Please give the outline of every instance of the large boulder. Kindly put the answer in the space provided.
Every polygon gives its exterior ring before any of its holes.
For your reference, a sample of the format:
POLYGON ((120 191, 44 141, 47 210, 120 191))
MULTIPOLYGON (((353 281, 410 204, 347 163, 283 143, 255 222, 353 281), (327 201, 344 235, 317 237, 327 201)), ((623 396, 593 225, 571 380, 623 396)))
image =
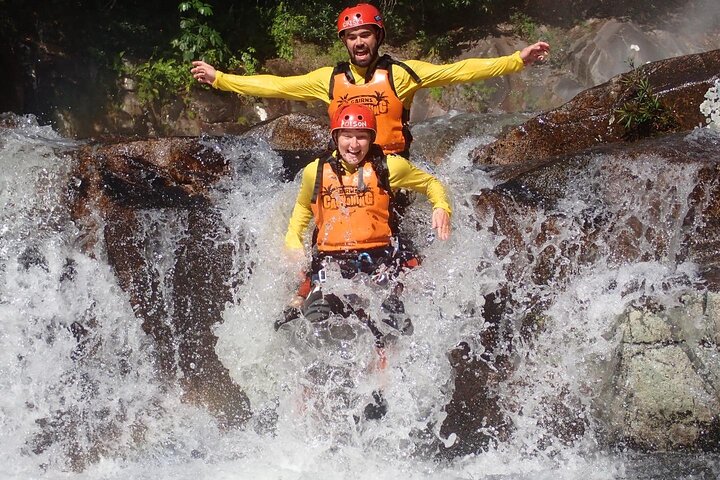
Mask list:
POLYGON ((127 293, 145 332, 153 338, 157 353, 156 364, 158 375, 171 381, 180 377, 187 398, 208 407, 224 426, 241 426, 250 415, 249 401, 241 388, 233 382, 213 349, 217 340, 211 327, 221 320, 225 302, 231 299, 228 285, 232 262, 232 247, 218 244, 214 239, 226 234, 207 196, 212 185, 227 172, 228 164, 223 157, 197 139, 166 138, 98 146, 89 146, 79 152, 78 188, 73 213, 77 223, 83 228, 88 248, 101 242, 100 251, 106 252, 108 262, 116 271, 120 285, 127 293), (158 237, 169 231, 178 237, 173 266, 164 272, 158 265, 154 246, 163 241, 158 237), (154 211, 161 220, 154 221, 147 211, 154 211))
POLYGON ((291 113, 261 123, 255 126, 242 136, 247 138, 260 139, 265 142, 277 153, 282 157, 288 178, 292 178, 301 168, 328 149, 330 139, 328 122, 303 113, 291 113))
MULTIPOLYGON (((506 266, 507 285, 485 299, 483 334, 516 325, 510 330, 528 344, 545 330, 544 310, 581 270, 599 264, 617 268, 629 263, 648 262, 677 265, 690 260, 697 265, 702 280, 695 288, 701 298, 715 299, 720 288, 720 137, 710 129, 700 129, 690 134, 677 134, 626 144, 613 144, 526 164, 516 164, 491 170, 498 185, 475 196, 479 228, 488 228, 501 239, 496 248, 497 261, 506 266), (524 285, 519 298, 513 297, 514 285, 524 285), (528 291, 538 292, 538 297, 526 296, 528 291)), ((600 378, 612 377, 607 394, 599 394, 597 408, 609 429, 605 440, 611 444, 630 444, 647 450, 705 449, 717 439, 717 383, 711 379, 720 377, 720 365, 711 356, 717 348, 717 314, 709 301, 694 301, 663 314, 661 322, 647 313, 629 313, 621 322, 626 331, 622 348, 609 363, 613 374, 599 373, 600 378), (690 328, 702 329, 702 333, 691 333, 690 328), (706 310, 696 315, 698 305, 706 310), (668 338, 670 330, 680 333, 668 338), (676 395, 674 391, 693 392, 676 395)), ((458 438, 447 454, 464 454, 503 437, 509 426, 492 394, 513 375, 505 356, 493 354, 498 351, 498 337, 482 339, 483 355, 463 349, 451 359, 456 372, 455 389, 441 433, 458 438)), ((574 402, 549 398, 552 422, 546 426, 564 441, 571 441, 584 431, 582 406, 576 411, 565 406, 574 402)), ((511 346, 513 340, 500 338, 500 345, 511 346)))
POLYGON ((583 92, 561 107, 539 115, 523 124, 512 129, 493 143, 475 150, 471 155, 474 163, 502 165, 537 161, 607 143, 623 141, 630 133, 621 119, 620 110, 638 95, 638 82, 646 80, 667 114, 671 117, 667 128, 677 131, 686 131, 704 123, 705 119, 699 109, 705 94, 720 76, 720 49, 709 52, 664 60, 641 66, 636 71, 617 76, 604 84, 583 92))
MULTIPOLYGON (((231 242, 217 242, 229 234, 211 201, 211 193, 215 185, 230 172, 229 160, 217 151, 217 144, 201 138, 179 138, 175 137, 134 141, 117 141, 103 145, 88 145, 76 152, 78 163, 72 213, 77 225, 82 229, 86 250, 104 252, 110 265, 114 268, 121 286, 127 293, 144 330, 155 341, 157 374, 169 381, 180 380, 188 399, 207 406, 224 426, 241 426, 250 415, 249 401, 241 388, 234 383, 215 352, 216 336, 211 329, 221 321, 226 302, 232 300, 231 291, 234 250, 231 242), (173 251, 175 258, 162 260, 159 249, 173 251), (169 246, 162 247, 163 242, 175 242, 169 246)), ((257 126, 244 135, 250 139, 264 142, 286 156, 291 168, 297 170, 326 147, 327 128, 307 115, 293 114, 257 126)))
POLYGON ((609 441, 645 450, 670 451, 692 447, 704 450, 717 450, 720 437, 720 420, 717 413, 720 407, 720 361, 716 352, 720 346, 720 295, 710 292, 685 296, 678 302, 678 306, 667 308, 650 305, 632 308, 619 319, 622 336, 613 367, 604 388, 604 394, 597 398, 596 410, 600 419, 604 422, 609 441))

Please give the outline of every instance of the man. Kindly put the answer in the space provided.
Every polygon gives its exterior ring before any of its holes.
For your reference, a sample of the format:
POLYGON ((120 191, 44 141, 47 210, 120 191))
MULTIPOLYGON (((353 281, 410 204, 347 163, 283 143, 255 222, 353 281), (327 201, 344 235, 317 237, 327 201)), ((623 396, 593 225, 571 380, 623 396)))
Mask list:
MULTIPOLYGON (((302 315, 311 322, 322 322, 334 314, 346 316, 354 315, 366 324, 375 337, 381 368, 384 363, 384 335, 376 322, 359 306, 358 297, 352 295, 342 298, 322 292, 325 268, 336 263, 343 278, 352 278, 359 274, 366 274, 381 286, 392 282, 405 269, 418 264, 417 259, 401 249, 393 239, 390 217, 394 191, 403 188, 427 195, 432 205, 431 223, 441 241, 449 239, 451 210, 443 185, 434 177, 410 164, 405 158, 392 154, 386 155, 374 142, 377 130, 375 117, 371 109, 361 104, 350 104, 340 107, 331 120, 331 134, 337 148, 329 156, 312 161, 303 171, 301 185, 285 238, 286 248, 292 252, 302 252, 304 233, 312 218, 315 222, 311 270, 296 297, 275 325, 276 329, 302 315)), ((404 306, 399 297, 402 285, 395 282, 395 287, 381 305, 381 321, 400 334, 412 334, 412 324, 405 314, 404 306)), ((374 401, 364 409, 365 418, 381 418, 387 407, 380 391, 373 394, 374 401)))
POLYGON ((338 19, 338 34, 348 51, 350 62, 343 62, 334 67, 324 67, 300 76, 281 77, 270 75, 241 76, 226 74, 201 61, 194 61, 191 72, 198 81, 219 89, 247 95, 307 101, 320 100, 328 103, 328 111, 331 119, 338 108, 349 103, 362 103, 372 108, 377 118, 378 132, 376 143, 382 147, 385 153, 400 153, 407 157, 411 139, 408 126, 410 108, 415 94, 421 88, 436 87, 490 78, 520 71, 525 66, 546 58, 550 46, 544 42, 538 42, 508 56, 489 59, 473 58, 446 65, 437 65, 415 60, 399 62, 386 55, 380 56, 379 49, 385 38, 384 23, 379 10, 371 5, 362 3, 342 11, 338 19))

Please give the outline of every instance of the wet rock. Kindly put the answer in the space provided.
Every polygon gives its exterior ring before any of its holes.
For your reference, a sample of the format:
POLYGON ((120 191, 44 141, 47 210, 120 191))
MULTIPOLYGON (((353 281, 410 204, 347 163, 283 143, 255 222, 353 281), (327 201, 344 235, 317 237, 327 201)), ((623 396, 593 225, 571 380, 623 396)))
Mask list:
POLYGON ((603 255, 614 263, 666 259, 677 261, 689 259, 697 262, 711 286, 718 285, 713 279, 720 266, 717 259, 720 251, 720 171, 717 160, 720 149, 720 139, 704 128, 691 136, 679 134, 622 145, 610 145, 571 155, 494 170, 493 175, 502 183, 476 198, 476 207, 482 218, 488 219, 492 231, 505 237, 497 248, 498 257, 512 257, 508 273, 512 280, 546 284, 551 278, 555 283, 580 266, 591 263, 603 255), (569 200, 584 206, 571 217, 557 210, 557 206, 569 200), (643 213, 631 212, 638 205, 647 205, 643 213), (556 235, 560 230, 572 233, 563 237, 556 235), (644 172, 654 171, 659 172, 648 177, 644 172))
POLYGON ((106 195, 114 202, 137 208, 150 208, 183 207, 204 199, 212 185, 227 172, 228 166, 226 160, 220 154, 205 146, 200 139, 192 138, 164 138, 158 139, 114 144, 97 147, 89 147, 81 152, 81 169, 86 170, 91 169, 96 170, 102 181, 102 193, 106 195))
POLYGON ((262 139, 268 143, 270 147, 282 157, 286 172, 286 178, 291 178, 306 165, 328 150, 329 142, 329 128, 326 122, 306 114, 291 113, 255 126, 243 136, 258 139, 262 139))
POLYGON ((536 162, 601 144, 621 141, 627 136, 627 132, 619 120, 618 110, 635 95, 630 75, 637 75, 648 80, 649 84, 667 112, 673 116, 673 129, 677 131, 687 131, 705 122, 698 106, 704 101, 704 95, 718 77, 720 69, 720 50, 664 60, 639 67, 636 74, 626 74, 615 77, 606 83, 583 92, 561 107, 538 116, 511 130, 498 140, 471 153, 473 163, 501 165, 536 162))
POLYGON ((90 147, 80 150, 73 214, 89 251, 103 251, 117 275, 120 285, 128 294, 135 313, 141 321, 143 329, 155 342, 157 375, 169 382, 180 382, 187 399, 206 406, 224 427, 241 427, 250 415, 249 401, 241 388, 233 382, 214 350, 217 339, 212 332, 213 325, 221 321, 225 303, 230 300, 230 278, 233 250, 230 244, 215 241, 227 234, 208 200, 209 190, 228 170, 227 162, 219 153, 206 147, 200 139, 167 138, 90 147), (168 269, 159 268, 160 252, 166 255, 174 250, 171 246, 163 246, 164 241, 174 242, 175 248, 168 269))
MULTIPOLYGON (((697 263, 704 278, 703 288, 719 291, 720 229, 718 202, 720 195, 720 138, 706 128, 688 135, 677 134, 620 145, 609 145, 533 163, 517 164, 490 171, 499 184, 475 197, 478 223, 502 239, 496 247, 497 258, 505 264, 508 285, 486 300, 483 315, 489 328, 482 328, 483 347, 491 354, 484 362, 461 349, 453 351, 451 363, 456 371, 454 391, 443 432, 457 434, 456 444, 444 452, 466 452, 487 447, 493 440, 491 419, 506 430, 502 417, 493 417, 492 371, 509 372, 498 353, 512 345, 512 335, 520 335, 529 346, 545 327, 544 313, 550 298, 513 298, 513 284, 536 285, 548 292, 561 288, 578 270, 603 260, 616 267, 628 262, 658 261, 676 263, 688 260, 697 263), (512 321, 516 327, 502 328, 512 321)), ((708 438, 715 438, 718 421, 710 414, 716 402, 712 393, 701 394, 703 404, 698 411, 685 410, 695 388, 710 393, 715 387, 693 373, 699 364, 690 357, 702 359, 710 376, 720 377, 715 358, 718 319, 709 319, 717 303, 715 293, 708 293, 704 302, 688 302, 673 315, 681 315, 693 329, 677 327, 667 321, 668 312, 630 312, 624 322, 626 347, 616 359, 616 380, 613 388, 623 389, 623 396, 614 403, 597 408, 611 411, 614 432, 609 443, 627 443, 646 449, 706 448, 708 438), (638 418, 632 427, 623 427, 623 418, 629 415, 638 418), (651 399, 641 400, 633 393, 636 387, 651 399), (689 375, 689 383, 681 387, 675 386, 685 375, 689 375), (689 357, 686 345, 701 345, 689 357)), ((563 442, 571 442, 586 430, 588 413, 578 409, 572 398, 546 398, 544 427, 563 442)))
POLYGON ((476 453, 487 449, 507 438, 510 424, 498 402, 499 398, 496 390, 501 378, 490 363, 474 354, 467 343, 462 342, 449 352, 449 360, 453 368, 455 388, 450 402, 445 408, 447 416, 440 430, 440 437, 449 439, 440 448, 440 455, 447 458, 476 453))
MULTIPOLYGON (((119 141, 109 144, 88 146, 75 153, 79 160, 73 195, 72 215, 82 231, 81 242, 88 251, 104 251, 146 332, 155 341, 157 374, 168 381, 180 380, 187 399, 206 406, 224 427, 242 426, 250 415, 249 401, 239 385, 234 383, 215 353, 216 337, 212 331, 213 326, 221 321, 225 303, 231 300, 230 292, 233 250, 230 242, 217 242, 228 234, 209 201, 209 194, 216 182, 228 173, 229 166, 224 157, 197 138, 163 138, 138 141, 119 141), (171 269, 162 272, 157 264, 162 234, 175 236, 175 250, 171 269)), ((255 127, 247 135, 264 140, 302 165, 317 157, 317 152, 326 146, 327 128, 308 116, 292 115, 255 127)))
POLYGON ((410 148, 410 158, 415 162, 426 162, 434 164, 441 164, 452 154, 462 150, 464 141, 471 142, 464 148, 466 152, 476 145, 477 139, 486 136, 496 137, 500 135, 503 129, 516 125, 530 117, 523 114, 495 114, 461 113, 456 112, 437 118, 433 118, 414 124, 411 131, 414 138, 410 148))
POLYGON ((47 260, 38 247, 34 245, 33 246, 29 246, 19 255, 18 259, 21 269, 28 270, 34 267, 39 268, 47 272, 49 272, 47 260))
POLYGON ((707 308, 716 301, 717 293, 687 295, 679 306, 657 310, 640 307, 632 308, 619 319, 623 334, 613 374, 605 388, 605 395, 599 397, 597 410, 606 425, 609 443, 629 445, 642 450, 669 451, 683 449, 717 450, 720 429, 717 412, 720 408, 720 361, 717 354, 718 313, 714 307, 707 308))

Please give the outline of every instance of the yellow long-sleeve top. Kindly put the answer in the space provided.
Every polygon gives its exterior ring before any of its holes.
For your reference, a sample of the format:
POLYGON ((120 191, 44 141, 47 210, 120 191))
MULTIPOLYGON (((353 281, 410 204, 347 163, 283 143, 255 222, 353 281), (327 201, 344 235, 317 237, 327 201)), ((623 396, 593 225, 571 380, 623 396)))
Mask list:
MULTIPOLYGON (((514 54, 495 58, 472 58, 449 64, 438 65, 416 60, 403 61, 421 78, 421 83, 416 83, 404 68, 392 68, 392 74, 396 92, 405 107, 409 109, 416 91, 421 88, 437 87, 453 84, 480 80, 521 71, 524 65, 518 50, 514 54)), ((212 87, 246 95, 304 101, 321 100, 329 104, 330 80, 334 67, 323 67, 303 75, 283 77, 272 75, 262 75, 242 76, 229 74, 218 71, 212 87)), ((357 85, 364 85, 366 69, 350 64, 350 68, 357 85)))
MULTIPOLYGON (((441 182, 428 173, 416 167, 403 157, 391 153, 387 158, 390 186, 392 190, 404 188, 426 195, 434 208, 441 208, 450 214, 452 213, 445 189, 441 182)), ((290 249, 303 249, 303 235, 313 216, 311 208, 311 201, 315 183, 319 158, 304 167, 300 190, 289 223, 285 239, 285 246, 290 249)), ((349 172, 353 173, 356 169, 342 161, 343 167, 349 172)))

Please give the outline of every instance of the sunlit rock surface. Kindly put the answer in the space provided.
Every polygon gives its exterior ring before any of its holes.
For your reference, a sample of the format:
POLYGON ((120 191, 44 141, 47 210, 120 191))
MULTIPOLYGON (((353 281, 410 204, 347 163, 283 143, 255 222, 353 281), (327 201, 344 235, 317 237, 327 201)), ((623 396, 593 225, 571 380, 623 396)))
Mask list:
POLYGON ((599 398, 597 411, 607 424, 609 437, 613 442, 647 450, 671 451, 690 446, 707 450, 715 450, 720 439, 720 425, 717 415, 720 405, 720 359, 718 355, 718 327, 720 323, 719 294, 711 292, 684 296, 681 306, 666 309, 652 306, 634 308, 619 319, 622 339, 605 395, 599 398))
MULTIPOLYGON (((631 74, 625 74, 613 78, 605 84, 586 90, 561 107, 542 114, 512 129, 496 141, 473 152, 470 156, 476 164, 489 164, 502 165, 537 161, 551 157, 584 149, 592 146, 620 141, 628 137, 628 132, 621 121, 620 109, 636 96, 637 89, 627 82, 631 74)), ((646 78, 653 91, 673 120, 671 130, 686 131, 703 124, 705 120, 699 109, 705 94, 717 78, 720 70, 720 49, 709 52, 664 60, 639 67, 638 72, 641 78, 646 78)), ((656 134, 662 132, 647 132, 656 134)))
POLYGON ((287 172, 287 176, 290 177, 329 148, 329 138, 327 122, 303 113, 291 113, 259 124, 255 126, 242 136, 246 138, 261 139, 283 158, 283 162, 287 172))

